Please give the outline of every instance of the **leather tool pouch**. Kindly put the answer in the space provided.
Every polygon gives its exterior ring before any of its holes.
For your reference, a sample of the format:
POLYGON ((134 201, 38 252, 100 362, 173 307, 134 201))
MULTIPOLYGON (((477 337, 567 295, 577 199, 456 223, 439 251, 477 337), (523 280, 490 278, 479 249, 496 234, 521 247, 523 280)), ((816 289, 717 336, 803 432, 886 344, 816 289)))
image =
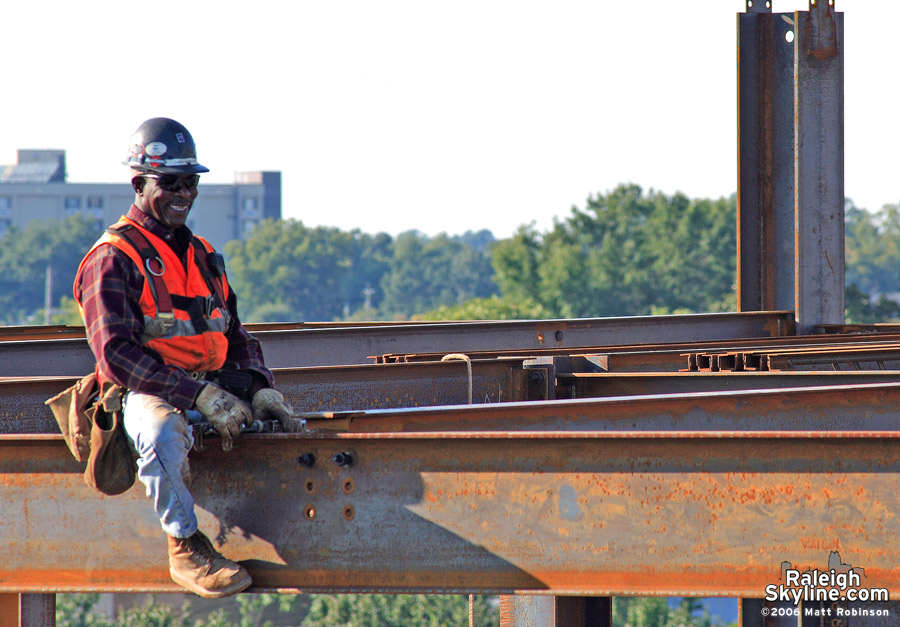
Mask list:
POLYGON ((134 483, 136 475, 136 463, 122 424, 122 398, 126 389, 108 382, 100 389, 94 372, 81 379, 74 385, 45 402, 51 409, 69 448, 76 460, 88 462, 83 478, 87 485, 104 494, 115 495, 128 490, 134 483))
POLYGON ((92 420, 88 413, 96 401, 99 391, 96 374, 92 373, 80 379, 73 385, 45 402, 52 412, 70 450, 77 461, 82 462, 87 461, 91 448, 90 436, 92 424, 92 420))

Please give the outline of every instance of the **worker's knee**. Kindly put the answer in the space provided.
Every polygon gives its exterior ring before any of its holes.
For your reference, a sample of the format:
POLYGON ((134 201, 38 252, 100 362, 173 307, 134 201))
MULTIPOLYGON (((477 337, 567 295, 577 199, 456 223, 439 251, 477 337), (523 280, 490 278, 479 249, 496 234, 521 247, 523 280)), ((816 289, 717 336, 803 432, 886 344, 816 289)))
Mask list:
POLYGON ((182 412, 162 399, 155 396, 131 392, 126 396, 123 410, 125 430, 139 454, 144 454, 148 447, 155 449, 173 447, 187 452, 192 444, 192 437, 186 420, 182 412))

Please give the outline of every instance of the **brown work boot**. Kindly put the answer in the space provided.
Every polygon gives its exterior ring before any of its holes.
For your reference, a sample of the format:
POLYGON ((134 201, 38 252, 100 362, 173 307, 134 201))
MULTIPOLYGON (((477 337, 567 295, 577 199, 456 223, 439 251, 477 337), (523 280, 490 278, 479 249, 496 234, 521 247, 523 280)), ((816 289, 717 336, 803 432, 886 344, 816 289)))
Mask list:
POLYGON ((168 535, 170 574, 175 582, 202 597, 209 598, 220 598, 235 594, 249 587, 253 581, 243 567, 224 557, 216 551, 209 539, 202 532, 198 531, 188 538, 176 538, 168 535))

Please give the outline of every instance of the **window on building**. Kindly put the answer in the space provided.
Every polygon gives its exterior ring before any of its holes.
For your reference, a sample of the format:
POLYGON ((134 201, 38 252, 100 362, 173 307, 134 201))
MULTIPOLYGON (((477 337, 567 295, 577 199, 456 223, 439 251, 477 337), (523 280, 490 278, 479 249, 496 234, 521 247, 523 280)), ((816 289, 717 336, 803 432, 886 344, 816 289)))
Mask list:
POLYGON ((10 228, 13 222, 9 219, 0 219, 0 235, 5 234, 10 228))
POLYGON ((243 223, 243 235, 245 238, 250 235, 253 230, 257 225, 257 221, 253 220, 245 220, 243 223))
POLYGON ((8 196, 0 196, 0 216, 9 216, 11 211, 12 203, 12 198, 8 196))
POLYGON ((258 213, 259 202, 257 198, 249 197, 245 197, 242 201, 242 206, 243 212, 245 216, 254 218, 257 217, 258 213))
POLYGON ((88 196, 87 201, 87 207, 91 216, 99 221, 103 216, 104 197, 100 196, 88 196))
POLYGON ((79 213, 81 206, 81 198, 76 196, 66 196, 64 199, 64 207, 66 216, 68 217, 79 213))

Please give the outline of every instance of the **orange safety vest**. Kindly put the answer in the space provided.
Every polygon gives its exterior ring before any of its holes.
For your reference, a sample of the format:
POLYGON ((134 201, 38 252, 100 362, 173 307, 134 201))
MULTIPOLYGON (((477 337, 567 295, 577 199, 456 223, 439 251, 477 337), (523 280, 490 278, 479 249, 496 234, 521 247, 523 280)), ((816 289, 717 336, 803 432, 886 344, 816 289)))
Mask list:
MULTIPOLYGON (((103 245, 112 245, 128 255, 140 270, 145 279, 140 301, 145 327, 141 337, 142 345, 156 352, 166 364, 177 366, 187 371, 211 371, 220 369, 224 364, 228 347, 227 333, 232 320, 225 303, 228 286, 225 275, 215 277, 209 267, 207 255, 215 251, 205 239, 195 236, 187 252, 187 270, 170 246, 134 221, 124 216, 92 246, 91 251, 103 245)), ((80 278, 89 252, 79 266, 75 284, 80 284, 80 278)), ((85 314, 78 295, 74 293, 83 319, 85 314)))

